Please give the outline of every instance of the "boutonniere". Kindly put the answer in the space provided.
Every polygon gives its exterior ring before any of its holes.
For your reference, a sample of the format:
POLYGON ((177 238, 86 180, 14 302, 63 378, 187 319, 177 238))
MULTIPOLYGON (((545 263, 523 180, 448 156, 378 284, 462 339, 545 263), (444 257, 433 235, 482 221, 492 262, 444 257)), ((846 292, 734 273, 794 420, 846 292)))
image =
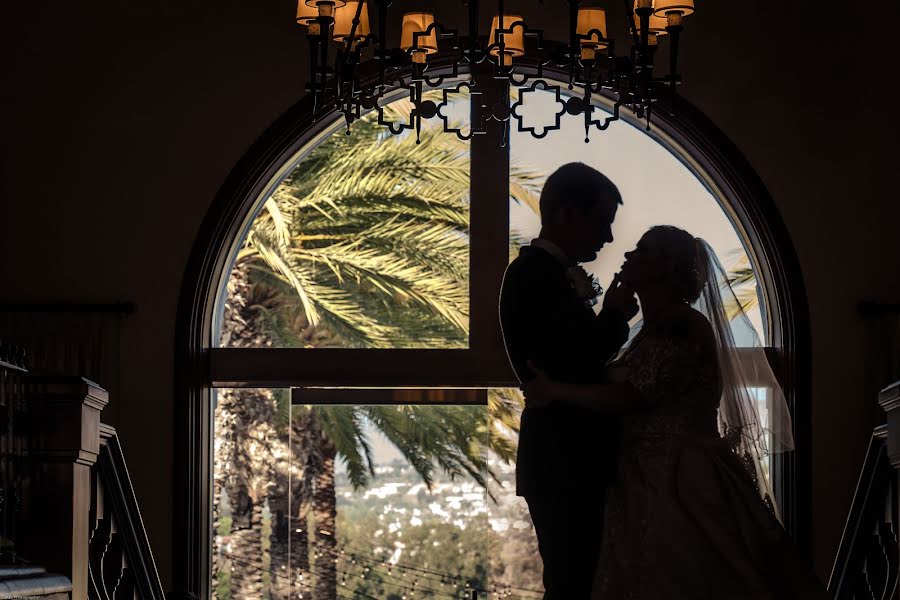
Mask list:
POLYGON ((580 266, 574 266, 567 269, 566 274, 569 283, 578 299, 582 301, 589 307, 595 305, 603 291, 597 279, 586 272, 584 268, 580 266))

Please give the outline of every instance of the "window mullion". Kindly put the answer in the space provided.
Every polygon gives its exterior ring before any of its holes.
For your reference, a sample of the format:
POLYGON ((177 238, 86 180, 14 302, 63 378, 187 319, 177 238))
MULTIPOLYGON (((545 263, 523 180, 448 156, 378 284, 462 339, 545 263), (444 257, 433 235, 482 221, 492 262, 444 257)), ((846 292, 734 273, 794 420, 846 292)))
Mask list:
MULTIPOLYGON (((471 142, 470 275, 470 347, 485 363, 486 368, 501 367, 506 358, 499 325, 497 310, 500 286, 505 269, 508 264, 509 199, 509 144, 500 144, 505 124, 490 120, 487 133, 475 136, 471 142)), ((489 107, 501 100, 500 87, 486 61, 477 71, 476 80, 486 91, 481 103, 489 107)))

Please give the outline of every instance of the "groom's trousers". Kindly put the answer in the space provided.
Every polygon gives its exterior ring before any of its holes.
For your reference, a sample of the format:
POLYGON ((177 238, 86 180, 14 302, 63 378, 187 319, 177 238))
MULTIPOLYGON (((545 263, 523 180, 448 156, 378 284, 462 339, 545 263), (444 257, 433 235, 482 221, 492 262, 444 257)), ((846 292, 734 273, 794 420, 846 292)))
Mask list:
POLYGON ((530 494, 525 497, 536 533, 543 565, 544 600, 589 600, 599 557, 603 523, 603 510, 605 503, 605 490, 586 492, 583 488, 564 491, 549 490, 530 494))

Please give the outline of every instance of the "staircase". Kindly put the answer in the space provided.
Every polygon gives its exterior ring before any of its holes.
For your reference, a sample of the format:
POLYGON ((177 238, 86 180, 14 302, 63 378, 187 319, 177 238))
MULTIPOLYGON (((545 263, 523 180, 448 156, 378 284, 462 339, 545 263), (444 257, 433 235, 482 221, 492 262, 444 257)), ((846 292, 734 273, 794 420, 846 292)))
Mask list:
POLYGON ((0 432, 0 598, 37 598, 48 600, 165 600, 119 440, 114 429, 101 423, 100 416, 109 399, 106 391, 91 381, 77 377, 40 376, 29 373, 24 365, 25 353, 20 349, 0 344, 0 423, 8 423, 0 432))
POLYGON ((887 422, 873 431, 828 586, 835 600, 896 600, 898 596, 898 579, 900 575, 900 543, 897 538, 900 531, 900 495, 898 491, 898 470, 900 466, 900 381, 880 392, 879 402, 887 414, 887 422))
POLYGON ((28 598, 42 598, 46 600, 68 600, 71 596, 71 581, 66 577, 48 574, 45 569, 38 567, 0 567, 0 600, 28 598))

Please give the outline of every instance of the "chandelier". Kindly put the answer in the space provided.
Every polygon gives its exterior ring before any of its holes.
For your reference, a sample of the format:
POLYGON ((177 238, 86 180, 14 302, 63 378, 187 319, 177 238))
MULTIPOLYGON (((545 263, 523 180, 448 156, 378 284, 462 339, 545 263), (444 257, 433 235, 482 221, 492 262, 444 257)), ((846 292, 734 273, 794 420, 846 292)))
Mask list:
POLYGON ((437 21, 432 11, 405 12, 401 20, 400 48, 389 48, 387 41, 389 0, 298 0, 297 22, 306 27, 310 48, 310 79, 306 87, 314 102, 314 115, 324 110, 342 113, 349 135, 351 124, 368 111, 377 111, 378 123, 395 135, 413 130, 418 138, 424 120, 441 120, 443 130, 465 140, 487 132, 490 121, 497 121, 501 128, 501 144, 506 145, 513 122, 519 132, 527 132, 539 139, 560 128, 565 116, 582 118, 587 143, 591 129, 606 130, 619 116, 622 106, 632 111, 638 119, 645 119, 648 131, 653 107, 664 94, 674 96, 681 79, 677 69, 679 41, 684 18, 694 12, 694 0, 632 0, 624 0, 627 34, 619 44, 607 35, 606 11, 581 0, 566 0, 570 33, 568 43, 549 51, 545 46, 543 32, 528 25, 521 16, 505 12, 504 1, 500 0, 485 43, 479 37, 477 0, 463 0, 468 16, 467 38, 437 21), (537 125, 528 123, 523 111, 529 93, 538 91, 553 92, 558 107, 553 122, 537 125), (390 120, 383 106, 386 93, 397 88, 408 90, 411 109, 406 121, 390 120), (499 99, 488 104, 489 93, 476 81, 476 65, 486 62, 499 86, 499 99), (468 95, 470 122, 465 132, 447 111, 454 96, 468 95), (668 72, 660 77, 654 73, 654 58, 665 37, 669 47, 668 72), (545 69, 551 66, 567 75, 565 100, 561 86, 544 79, 545 69), (611 112, 596 111, 591 97, 605 94, 613 103, 611 112), (376 31, 370 28, 369 3, 376 5, 376 31), (439 102, 423 95, 427 89, 442 90, 439 102), (363 67, 372 62, 378 67, 370 77, 363 77, 363 67), (333 61, 329 47, 335 46, 333 61))

